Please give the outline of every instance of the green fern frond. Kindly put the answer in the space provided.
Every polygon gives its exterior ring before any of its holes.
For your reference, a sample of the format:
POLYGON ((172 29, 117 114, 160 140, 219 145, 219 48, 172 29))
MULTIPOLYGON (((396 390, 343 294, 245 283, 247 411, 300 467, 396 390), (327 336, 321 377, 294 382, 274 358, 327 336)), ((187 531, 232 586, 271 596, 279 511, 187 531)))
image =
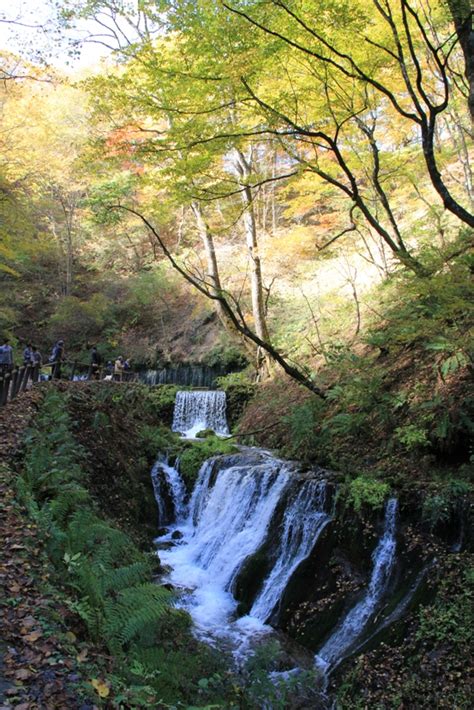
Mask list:
POLYGON ((61 492, 52 501, 50 505, 50 509, 52 517, 57 523, 63 527, 65 526, 69 517, 80 509, 91 506, 91 497, 87 490, 81 486, 75 484, 65 485, 61 492))
POLYGON ((173 594, 165 588, 151 583, 147 583, 126 589, 120 592, 116 601, 107 617, 107 634, 112 642, 117 642, 123 647, 133 641, 137 643, 143 642, 145 637, 149 640, 161 618, 169 608, 172 602, 173 594))

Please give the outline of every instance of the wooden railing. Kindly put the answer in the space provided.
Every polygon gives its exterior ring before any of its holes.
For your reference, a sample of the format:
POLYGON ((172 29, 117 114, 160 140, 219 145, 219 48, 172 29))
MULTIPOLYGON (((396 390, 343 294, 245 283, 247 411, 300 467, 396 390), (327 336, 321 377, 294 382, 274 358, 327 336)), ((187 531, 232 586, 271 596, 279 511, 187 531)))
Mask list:
MULTIPOLYGON (((94 370, 92 366, 74 361, 57 362, 47 363, 41 366, 29 364, 15 367, 11 369, 0 372, 0 407, 4 406, 7 402, 13 400, 22 392, 41 380, 55 380, 59 379, 72 381, 77 380, 101 380, 109 376, 113 377, 113 373, 103 367, 94 370), (49 368, 49 372, 43 372, 49 368)), ((137 380, 137 373, 130 371, 123 371, 120 381, 128 382, 137 380)))

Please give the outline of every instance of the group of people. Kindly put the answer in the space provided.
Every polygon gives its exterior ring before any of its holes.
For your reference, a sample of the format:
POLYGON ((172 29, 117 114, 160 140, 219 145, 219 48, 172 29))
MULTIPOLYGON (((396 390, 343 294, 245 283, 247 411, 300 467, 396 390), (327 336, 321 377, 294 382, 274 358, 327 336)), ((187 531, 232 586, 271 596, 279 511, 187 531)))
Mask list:
MULTIPOLYGON (((131 363, 130 359, 125 359, 121 354, 113 363, 110 359, 105 366, 105 378, 120 381, 126 380, 131 372, 131 363)), ((96 346, 94 346, 91 351, 90 363, 91 375, 91 379, 101 379, 102 367, 103 360, 96 346)))
MULTIPOLYGON (((128 380, 131 374, 131 361, 120 355, 113 363, 110 359, 105 366, 105 378, 117 381, 128 380)), ((62 364, 65 360, 65 351, 64 340, 58 339, 53 347, 47 363, 51 365, 51 378, 60 379, 62 364)), ((23 365, 33 367, 37 377, 43 364, 43 357, 37 347, 28 342, 22 353, 23 365)), ((14 369, 14 356, 13 349, 8 338, 4 338, 0 347, 0 376, 14 369)), ((89 378, 97 380, 104 376, 103 369, 103 359, 96 346, 93 346, 90 353, 89 378)))
MULTIPOLYGON (((131 374, 131 363, 130 359, 125 359, 120 354, 113 365, 113 375, 112 379, 116 381, 122 381, 128 379, 131 374)), ((110 360, 108 364, 108 369, 112 371, 112 363, 110 360)))
MULTIPOLYGON (((38 376, 43 363, 43 357, 37 346, 27 342, 22 354, 22 365, 33 367, 35 372, 38 376)), ((0 347, 0 376, 12 371, 15 365, 13 348, 8 338, 4 338, 0 347)), ((52 376, 56 378, 61 378, 61 364, 65 358, 64 347, 64 341, 60 339, 54 344, 49 361, 52 365, 52 376)))

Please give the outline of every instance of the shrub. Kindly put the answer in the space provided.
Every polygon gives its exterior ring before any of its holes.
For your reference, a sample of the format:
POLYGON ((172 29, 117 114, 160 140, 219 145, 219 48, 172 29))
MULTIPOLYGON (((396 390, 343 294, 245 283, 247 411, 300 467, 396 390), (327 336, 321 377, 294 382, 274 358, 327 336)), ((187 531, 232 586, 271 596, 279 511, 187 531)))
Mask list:
POLYGON ((467 482, 453 479, 445 485, 439 487, 437 491, 426 496, 423 502, 422 511, 422 517, 424 521, 429 527, 433 531, 438 525, 448 523, 454 514, 458 512, 467 496, 471 491, 471 486, 467 482))
POLYGON ((390 489, 388 484, 377 479, 362 475, 357 477, 349 483, 346 496, 347 502, 359 513, 363 507, 368 507, 377 510, 381 508, 389 493, 390 489))
POLYGON ((426 430, 414 424, 409 424, 395 428, 395 438, 410 451, 423 447, 429 447, 430 444, 426 430))

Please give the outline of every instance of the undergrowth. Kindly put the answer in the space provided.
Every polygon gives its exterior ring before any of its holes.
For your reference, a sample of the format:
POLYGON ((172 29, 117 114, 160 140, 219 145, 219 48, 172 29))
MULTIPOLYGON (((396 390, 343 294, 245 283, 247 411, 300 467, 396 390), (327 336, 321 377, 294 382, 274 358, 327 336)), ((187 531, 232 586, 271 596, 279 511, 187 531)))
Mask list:
POLYGON ((74 441, 71 422, 63 395, 54 390, 48 393, 32 428, 27 432, 23 474, 18 480, 18 493, 33 519, 43 532, 47 552, 57 571, 57 577, 68 593, 70 607, 83 621, 90 639, 105 646, 116 660, 112 691, 127 699, 124 707, 148 707, 152 704, 188 702, 197 698, 219 700, 215 693, 198 686, 199 680, 213 670, 217 672, 221 666, 212 653, 195 642, 189 632, 190 616, 174 608, 174 594, 166 588, 152 582, 159 563, 155 555, 142 552, 127 534, 99 516, 97 506, 85 486, 88 477, 81 466, 85 456, 83 448, 74 441))

